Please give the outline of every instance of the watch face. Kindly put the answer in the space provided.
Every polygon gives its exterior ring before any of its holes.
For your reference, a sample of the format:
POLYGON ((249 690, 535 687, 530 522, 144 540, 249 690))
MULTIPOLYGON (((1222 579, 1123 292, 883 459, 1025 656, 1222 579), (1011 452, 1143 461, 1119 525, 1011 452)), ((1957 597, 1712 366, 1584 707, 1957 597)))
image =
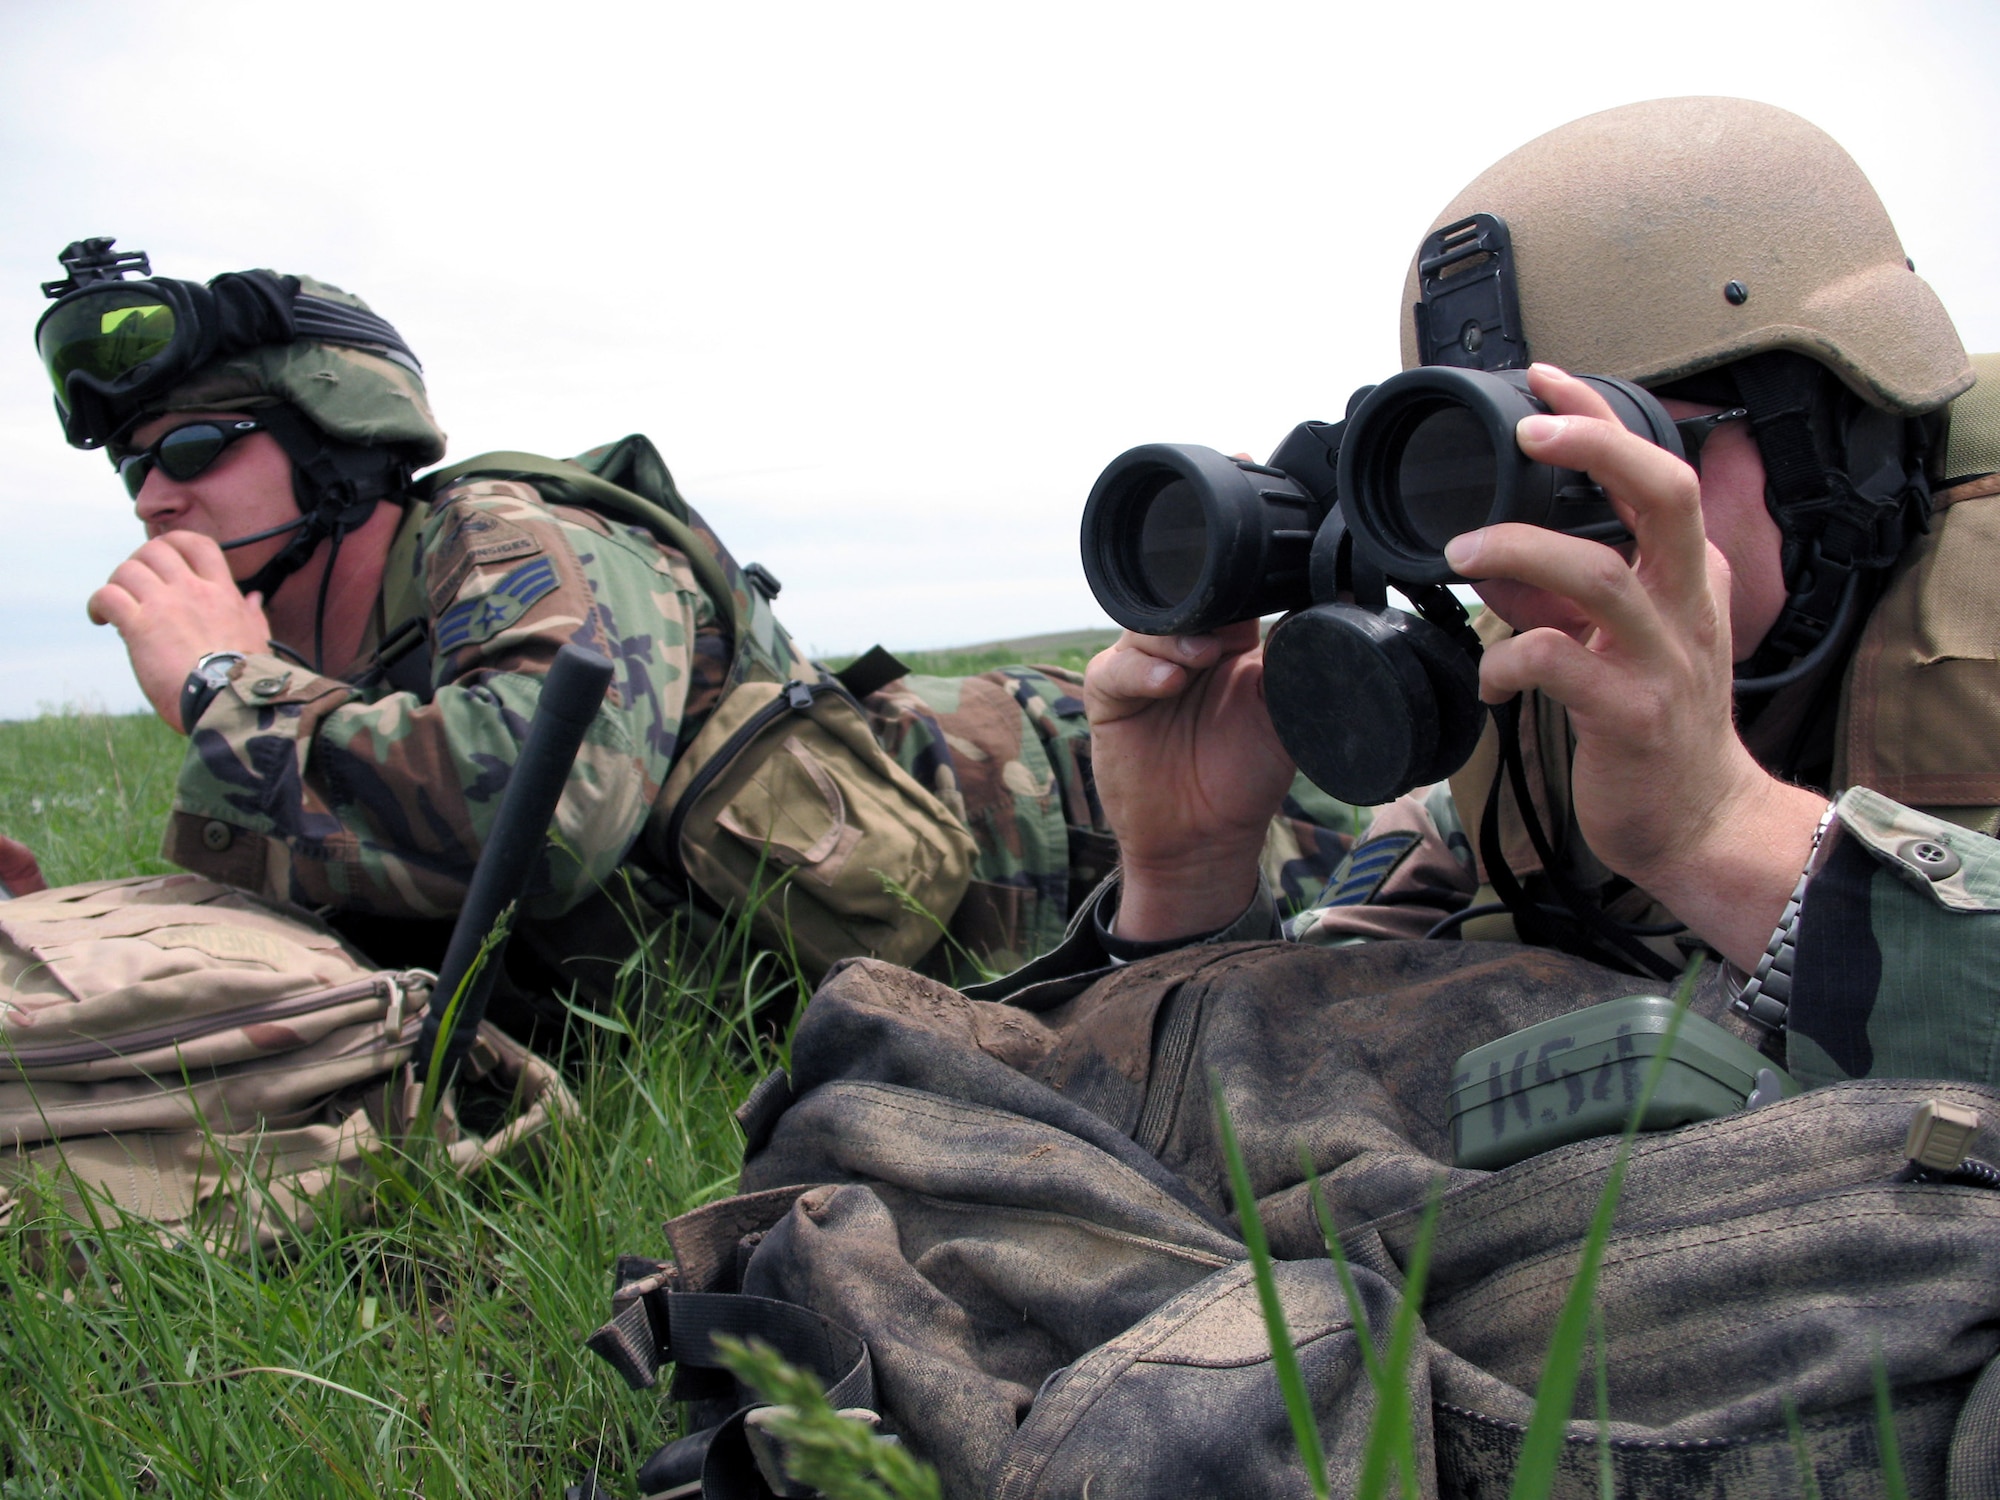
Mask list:
POLYGON ((228 684, 230 672, 245 659, 241 653, 212 653, 203 657, 199 662, 191 675, 212 690, 219 690, 228 684))

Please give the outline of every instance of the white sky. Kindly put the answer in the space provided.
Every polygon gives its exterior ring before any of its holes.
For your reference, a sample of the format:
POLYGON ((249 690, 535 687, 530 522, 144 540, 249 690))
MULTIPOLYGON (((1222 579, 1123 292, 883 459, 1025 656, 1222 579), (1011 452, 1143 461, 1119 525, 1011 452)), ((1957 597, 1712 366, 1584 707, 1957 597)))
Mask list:
POLYGON ((1401 276, 1416 239, 1448 197, 1498 155, 1566 119, 1626 101, 1679 93, 1748 94, 1800 112, 1844 143, 1876 181, 1912 255, 1974 350, 2000 348, 1999 7, 1989 4, 1642 6, 1037 4, 457 3, 0 0, 0 353, 0 536, 0 718, 66 703, 139 707, 116 636, 85 623, 82 600, 139 538, 105 460, 64 447, 29 337, 62 244, 106 232, 182 279, 255 266, 310 273, 366 296, 420 353, 456 458, 503 446, 562 454, 644 430, 740 559, 764 561, 786 584, 779 614, 816 651, 938 646, 1101 623, 1076 561, 1076 517, 1097 469, 1126 446, 1160 439, 1266 451, 1299 419, 1337 416, 1351 388, 1394 371, 1401 276))

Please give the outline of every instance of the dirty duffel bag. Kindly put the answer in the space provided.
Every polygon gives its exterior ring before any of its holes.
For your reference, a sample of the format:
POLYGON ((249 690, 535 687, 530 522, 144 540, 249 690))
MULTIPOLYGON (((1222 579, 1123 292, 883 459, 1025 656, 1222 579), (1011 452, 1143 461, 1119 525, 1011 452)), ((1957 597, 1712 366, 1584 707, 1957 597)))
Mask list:
MULTIPOLYGON (((1378 1346, 1385 1349, 1430 1182, 1445 1181, 1409 1379, 1420 1494, 1486 1500, 1508 1493, 1552 1329, 1618 1142, 1584 1139, 1492 1172, 1450 1167, 1450 1067, 1468 1047, 1632 991, 1633 979, 1556 953, 1469 942, 1323 948, 1269 944, 1196 947, 994 1004, 871 960, 838 967, 801 1019, 788 1076, 774 1074, 748 1102, 742 1192, 669 1225, 673 1261, 623 1261, 614 1317, 590 1342, 640 1387, 670 1362, 698 1435, 661 1451, 637 1488, 714 1496, 771 1493, 743 1427, 745 1395, 715 1363, 711 1332, 759 1333, 839 1387, 837 1404, 873 1408, 957 1498, 1308 1496, 1230 1198, 1207 1081, 1217 1080, 1242 1142, 1337 1496, 1354 1493, 1375 1402, 1351 1319, 1312 1211, 1300 1151, 1321 1179, 1378 1346)), ((1564 1442, 1555 1495, 1619 1496, 1878 1496, 1890 1493, 1875 1400, 1880 1370, 1911 1496, 2000 1494, 2000 1191, 1909 1176, 1903 1145, 1913 1111, 1932 1098, 1984 1114, 1973 1152, 1999 1152, 2000 1093, 1977 1085, 1896 1081, 1838 1083, 1756 1109, 1638 1138, 1598 1285, 1609 1389, 1604 1424, 1586 1368, 1564 1442)), ((1727 1005, 1716 986, 1696 990, 1695 1012, 1722 1019, 1727 1005)))
MULTIPOLYGON (((52 1184, 73 1216, 139 1217, 222 1248, 266 1244, 309 1228, 330 1193, 362 1198, 373 1177, 368 1160, 408 1137, 422 1094, 410 1062, 432 997, 432 973, 379 970, 309 914, 186 873, 64 887, 0 903, 0 1226, 30 1217, 37 1184, 52 1184)), ((465 1130, 447 1090, 429 1127, 455 1169, 468 1174, 577 1108, 553 1067, 492 1027, 481 1025, 456 1087, 511 1096, 510 1116, 489 1136, 465 1130)))

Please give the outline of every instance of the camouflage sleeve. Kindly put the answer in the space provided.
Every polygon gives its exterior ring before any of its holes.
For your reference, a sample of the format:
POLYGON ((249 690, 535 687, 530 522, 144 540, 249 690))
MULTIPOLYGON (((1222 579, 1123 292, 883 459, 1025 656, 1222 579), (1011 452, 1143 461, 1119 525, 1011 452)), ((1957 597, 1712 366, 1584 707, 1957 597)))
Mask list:
POLYGON ((446 493, 423 520, 414 565, 429 630, 431 695, 355 687, 267 655, 247 660, 193 728, 166 839, 165 856, 191 870, 311 906, 402 917, 444 917, 456 912, 539 698, 541 679, 562 644, 574 641, 612 657, 619 675, 584 743, 558 810, 556 849, 536 886, 535 916, 554 915, 581 899, 613 870, 634 840, 670 769, 687 692, 695 632, 712 613, 683 557, 581 511, 552 511, 523 483, 479 479, 446 493))
POLYGON ((1799 916, 1786 1037, 1786 1068, 1807 1087, 1846 1078, 1896 1077, 2000 1083, 2000 842, 1859 787, 1841 796, 1831 844, 1807 888, 1799 916))
POLYGON ((1376 811, 1364 834, 1338 866, 1317 904, 1288 921, 1287 935, 1297 941, 1333 945, 1381 939, 1422 938, 1439 921, 1468 907, 1479 887, 1470 843, 1446 784, 1440 783, 1421 796, 1413 793, 1376 811))

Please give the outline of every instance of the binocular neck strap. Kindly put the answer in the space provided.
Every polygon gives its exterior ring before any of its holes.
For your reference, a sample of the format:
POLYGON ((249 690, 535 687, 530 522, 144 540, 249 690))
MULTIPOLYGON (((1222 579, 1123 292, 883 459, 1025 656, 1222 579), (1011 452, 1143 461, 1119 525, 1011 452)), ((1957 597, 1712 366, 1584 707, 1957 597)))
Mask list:
MULTIPOLYGON (((1521 696, 1517 696, 1493 709, 1504 771, 1532 845, 1552 889, 1586 932, 1622 961, 1619 966, 1639 974, 1670 981, 1679 975, 1679 967, 1648 947, 1603 911, 1598 903, 1576 888, 1563 874, 1532 797, 1525 770, 1520 735, 1521 696)), ((1519 933, 1527 941, 1562 947, 1542 907, 1528 895, 1506 861, 1499 832, 1499 816, 1502 778, 1496 775, 1486 800, 1480 823, 1480 855, 1487 879, 1513 916, 1519 933)), ((1582 955, 1601 959, 1602 953, 1582 955)))

